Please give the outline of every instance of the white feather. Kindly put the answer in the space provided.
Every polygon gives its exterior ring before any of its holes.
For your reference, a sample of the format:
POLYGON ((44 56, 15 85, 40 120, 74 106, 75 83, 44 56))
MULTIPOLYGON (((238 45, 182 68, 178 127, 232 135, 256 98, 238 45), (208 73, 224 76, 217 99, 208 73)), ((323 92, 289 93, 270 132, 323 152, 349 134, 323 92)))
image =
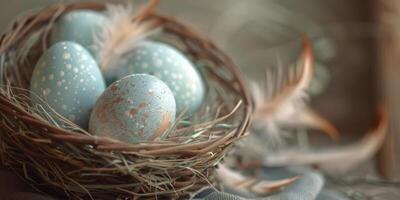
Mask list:
POLYGON ((96 38, 95 45, 97 54, 96 56, 100 63, 100 66, 103 71, 112 70, 112 64, 124 54, 128 52, 134 47, 137 42, 154 33, 156 29, 154 22, 150 21, 140 22, 135 19, 135 13, 132 4, 120 5, 109 4, 106 8, 106 20, 104 21, 102 29, 96 38))

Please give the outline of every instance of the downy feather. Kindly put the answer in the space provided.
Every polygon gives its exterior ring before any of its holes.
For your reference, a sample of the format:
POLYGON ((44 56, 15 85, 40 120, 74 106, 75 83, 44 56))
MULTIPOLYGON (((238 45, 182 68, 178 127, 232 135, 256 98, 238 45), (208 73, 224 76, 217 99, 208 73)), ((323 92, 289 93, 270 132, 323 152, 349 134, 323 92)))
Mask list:
POLYGON ((118 5, 110 4, 106 6, 106 19, 102 25, 102 29, 96 38, 95 45, 97 54, 96 56, 103 71, 112 70, 113 63, 123 55, 131 50, 135 45, 139 41, 154 33, 157 30, 155 22, 147 20, 143 22, 144 21, 137 20, 142 16, 144 12, 151 12, 157 1, 151 1, 142 11, 136 14, 132 4, 122 5, 118 5))

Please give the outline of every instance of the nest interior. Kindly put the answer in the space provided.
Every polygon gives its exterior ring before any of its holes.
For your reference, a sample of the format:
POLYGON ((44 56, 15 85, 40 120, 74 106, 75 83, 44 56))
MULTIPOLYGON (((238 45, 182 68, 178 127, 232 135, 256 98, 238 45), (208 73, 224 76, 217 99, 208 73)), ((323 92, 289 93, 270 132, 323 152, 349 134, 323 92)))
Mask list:
POLYGON ((198 68, 207 83, 207 96, 204 104, 192 119, 188 120, 178 118, 173 126, 169 129, 166 137, 158 141, 136 144, 128 144, 111 138, 94 136, 65 119, 45 104, 38 106, 31 106, 29 88, 30 78, 34 67, 41 54, 49 47, 49 34, 53 24, 63 13, 78 9, 105 10, 105 4, 90 3, 57 4, 19 18, 12 26, 10 30, 0 37, 0 156, 2 164, 8 167, 37 189, 48 193, 66 196, 75 199, 98 199, 176 197, 192 192, 208 184, 212 184, 212 171, 235 142, 246 134, 252 110, 252 100, 241 76, 233 62, 209 40, 201 36, 189 26, 183 24, 172 17, 159 14, 153 10, 158 1, 151 1, 132 18, 132 22, 148 25, 148 32, 159 27, 162 31, 155 37, 175 46, 187 55, 198 68))

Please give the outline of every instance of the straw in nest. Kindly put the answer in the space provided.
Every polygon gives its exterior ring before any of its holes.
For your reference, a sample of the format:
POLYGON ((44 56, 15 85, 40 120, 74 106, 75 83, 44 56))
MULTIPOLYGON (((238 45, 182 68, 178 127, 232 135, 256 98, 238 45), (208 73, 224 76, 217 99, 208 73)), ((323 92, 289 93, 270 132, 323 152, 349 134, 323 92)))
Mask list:
MULTIPOLYGON (((166 138, 160 141, 136 144, 129 144, 110 138, 94 136, 61 116, 44 103, 40 106, 31 107, 29 86, 32 70, 41 54, 49 47, 49 33, 54 22, 64 13, 79 9, 104 10, 107 6, 97 3, 85 3, 57 4, 21 18, 14 23, 11 29, 0 38, 0 70, 1 74, 0 103, 0 157, 3 164, 13 170, 21 177, 39 190, 49 193, 68 197, 74 199, 131 199, 183 196, 213 182, 212 175, 215 167, 223 158, 234 142, 243 137, 249 125, 252 108, 252 101, 241 76, 236 67, 226 55, 207 39, 201 36, 191 28, 170 17, 153 12, 157 1, 151 1, 148 5, 138 11, 130 22, 142 30, 140 35, 159 30, 155 37, 180 49, 196 64, 204 77, 208 87, 207 96, 204 105, 191 120, 184 120, 179 117, 166 138)), ((112 53, 103 53, 98 56, 104 65, 113 60, 108 58, 112 53)))

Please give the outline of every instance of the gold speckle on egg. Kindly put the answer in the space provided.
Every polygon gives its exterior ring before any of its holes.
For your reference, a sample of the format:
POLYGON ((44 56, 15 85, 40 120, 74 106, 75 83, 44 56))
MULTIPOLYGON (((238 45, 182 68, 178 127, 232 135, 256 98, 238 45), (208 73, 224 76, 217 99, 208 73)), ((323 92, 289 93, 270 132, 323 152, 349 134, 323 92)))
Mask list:
POLYGON ((43 96, 46 96, 46 92, 47 91, 43 90, 42 91, 43 96))
POLYGON ((60 71, 60 75, 62 78, 65 74, 65 72, 64 71, 60 71))
POLYGON ((154 95, 154 91, 151 89, 148 91, 148 95, 153 96, 154 95))
POLYGON ((64 53, 63 56, 64 59, 67 60, 71 58, 71 54, 69 53, 64 53))
POLYGON ((71 64, 67 64, 65 65, 67 69, 71 69, 72 67, 72 65, 71 64))

